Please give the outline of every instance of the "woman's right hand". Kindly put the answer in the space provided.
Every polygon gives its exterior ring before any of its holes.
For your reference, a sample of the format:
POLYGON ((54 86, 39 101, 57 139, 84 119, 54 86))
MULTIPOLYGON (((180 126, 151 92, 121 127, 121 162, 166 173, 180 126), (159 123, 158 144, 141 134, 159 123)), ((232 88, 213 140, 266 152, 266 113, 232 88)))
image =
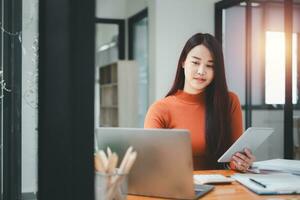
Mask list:
POLYGON ((254 155, 252 154, 251 150, 247 149, 245 149, 244 152, 237 152, 232 156, 230 164, 230 168, 238 171, 245 172, 247 171, 255 160, 256 159, 254 155))

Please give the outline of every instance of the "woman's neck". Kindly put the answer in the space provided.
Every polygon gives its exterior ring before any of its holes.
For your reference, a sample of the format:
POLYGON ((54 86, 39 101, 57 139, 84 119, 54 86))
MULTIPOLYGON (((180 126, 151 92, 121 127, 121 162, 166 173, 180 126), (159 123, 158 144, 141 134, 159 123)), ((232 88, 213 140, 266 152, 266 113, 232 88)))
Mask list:
POLYGON ((200 101, 201 102, 205 101, 205 93, 203 92, 198 93, 200 94, 194 94, 188 93, 183 90, 178 90, 175 94, 174 96, 179 99, 184 101, 185 102, 191 103, 194 104, 196 103, 197 105, 200 101))
POLYGON ((186 93, 190 94, 194 94, 194 95, 202 93, 204 90, 204 89, 197 90, 192 88, 187 88, 189 87, 184 86, 183 91, 186 93))

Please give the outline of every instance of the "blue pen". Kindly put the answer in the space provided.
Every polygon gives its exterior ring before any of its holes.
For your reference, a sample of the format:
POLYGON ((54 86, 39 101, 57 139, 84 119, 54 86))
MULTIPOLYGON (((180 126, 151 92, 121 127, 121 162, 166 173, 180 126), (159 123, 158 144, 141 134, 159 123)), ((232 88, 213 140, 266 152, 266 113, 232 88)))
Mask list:
POLYGON ((262 186, 261 187, 265 188, 268 187, 264 184, 258 181, 251 178, 249 178, 249 180, 257 184, 258 185, 262 186))

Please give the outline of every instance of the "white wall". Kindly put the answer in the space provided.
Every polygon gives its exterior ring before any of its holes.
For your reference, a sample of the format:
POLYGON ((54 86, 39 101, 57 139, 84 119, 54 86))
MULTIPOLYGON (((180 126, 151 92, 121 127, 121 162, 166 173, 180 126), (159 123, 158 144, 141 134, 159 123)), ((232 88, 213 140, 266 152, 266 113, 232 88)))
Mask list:
POLYGON ((96 17, 107 18, 119 19, 123 19, 126 18, 126 11, 125 9, 127 1, 125 0, 96 0, 96 7, 95 14, 96 12, 96 17))
POLYGON ((22 38, 22 192, 37 192, 37 58, 38 16, 38 0, 29 0, 23 3, 23 14, 22 18, 23 20, 22 27, 23 25, 22 38))
POLYGON ((135 14, 148 6, 148 1, 153 1, 151 0, 96 0, 96 16, 100 18, 124 19, 125 19, 135 14))
POLYGON ((162 98, 170 88, 174 79, 178 60, 181 51, 186 41, 194 34, 198 32, 205 32, 213 34, 214 32, 214 3, 219 0, 208 0, 204 1, 200 0, 187 0, 183 1, 179 0, 176 1, 172 0, 156 0, 155 11, 155 37, 154 41, 155 45, 155 62, 153 67, 155 68, 155 90, 154 99, 162 98))
POLYGON ((140 11, 148 7, 152 0, 126 0, 127 2, 125 9, 126 11, 126 16, 129 17, 130 17, 134 15, 140 11))

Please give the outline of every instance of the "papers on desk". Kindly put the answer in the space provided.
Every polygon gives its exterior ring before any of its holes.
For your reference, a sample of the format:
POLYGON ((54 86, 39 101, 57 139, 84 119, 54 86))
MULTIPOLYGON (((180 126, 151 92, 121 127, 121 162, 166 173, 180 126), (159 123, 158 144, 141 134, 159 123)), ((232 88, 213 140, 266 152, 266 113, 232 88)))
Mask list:
POLYGON ((195 185, 196 184, 202 184, 200 185, 207 184, 217 184, 226 183, 230 183, 235 180, 233 179, 220 174, 208 174, 206 175, 195 175, 193 176, 195 185))
POLYGON ((259 194, 300 194, 300 176, 290 174, 286 173, 272 173, 268 174, 235 174, 231 177, 233 178, 256 193, 259 194))
POLYGON ((271 159, 273 160, 269 160, 256 162, 253 163, 252 167, 256 168, 260 170, 268 170, 282 172, 287 172, 300 175, 300 160, 296 160, 280 159, 271 159))

